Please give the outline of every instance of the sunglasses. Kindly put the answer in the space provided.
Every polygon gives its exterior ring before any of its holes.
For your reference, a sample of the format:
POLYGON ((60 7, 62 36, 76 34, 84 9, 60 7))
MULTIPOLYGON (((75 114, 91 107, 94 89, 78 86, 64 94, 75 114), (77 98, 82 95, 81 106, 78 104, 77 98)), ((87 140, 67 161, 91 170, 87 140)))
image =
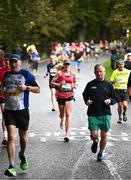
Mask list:
POLYGON ((12 62, 13 63, 17 63, 19 61, 15 59, 11 59, 10 62, 11 63, 12 62))

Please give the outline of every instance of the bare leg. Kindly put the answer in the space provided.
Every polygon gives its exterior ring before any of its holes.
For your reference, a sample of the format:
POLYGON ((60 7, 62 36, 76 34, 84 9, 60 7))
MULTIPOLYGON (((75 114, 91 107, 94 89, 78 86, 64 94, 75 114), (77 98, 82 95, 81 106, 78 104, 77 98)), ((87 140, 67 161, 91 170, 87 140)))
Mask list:
POLYGON ((28 141, 28 138, 27 131, 25 131, 19 130, 20 141, 20 145, 21 151, 20 152, 24 155, 28 141))
POLYGON ((55 109, 56 107, 56 92, 55 88, 51 88, 51 99, 52 105, 52 109, 55 109))
MULTIPOLYGON (((0 107, 1 107, 2 117, 2 125, 3 135, 3 139, 6 140, 6 128, 3 114, 4 108, 4 104, 1 104, 0 107)), ((6 143, 7 143, 7 142, 6 141, 6 143)))
POLYGON ((107 141, 107 132, 103 131, 101 131, 101 135, 100 146, 100 151, 98 152, 102 153, 104 151, 107 141))
POLYGON ((15 154, 15 135, 16 127, 14 125, 11 125, 7 126, 8 139, 7 146, 7 151, 9 162, 9 164, 14 166, 15 154))
POLYGON ((94 141, 98 140, 99 132, 97 131, 91 131, 90 133, 92 134, 90 136, 93 141, 94 141))
POLYGON ((66 135, 70 135, 71 123, 71 116, 73 105, 73 100, 71 101, 67 101, 66 104, 66 115, 65 128, 65 133, 66 135))
POLYGON ((128 107, 128 102, 127 101, 123 101, 123 112, 125 115, 128 107))
POLYGON ((63 126, 65 114, 65 106, 63 105, 58 105, 59 109, 59 114, 60 112, 59 116, 61 121, 60 122, 60 128, 63 129, 63 126))
POLYGON ((122 118, 122 111, 123 107, 122 102, 119 102, 118 105, 118 113, 119 119, 122 118))

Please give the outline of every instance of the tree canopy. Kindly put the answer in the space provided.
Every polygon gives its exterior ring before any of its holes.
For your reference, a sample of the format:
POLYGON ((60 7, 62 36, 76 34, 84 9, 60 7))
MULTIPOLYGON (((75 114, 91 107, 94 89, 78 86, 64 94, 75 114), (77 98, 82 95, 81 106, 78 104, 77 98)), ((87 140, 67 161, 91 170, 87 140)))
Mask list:
POLYGON ((5 0, 1 0, 0 7, 0 40, 5 46, 9 51, 18 44, 31 43, 37 44, 41 46, 52 41, 88 41, 92 39, 106 39, 121 38, 128 28, 130 34, 131 28, 131 0, 95 0, 59 0, 5 0))

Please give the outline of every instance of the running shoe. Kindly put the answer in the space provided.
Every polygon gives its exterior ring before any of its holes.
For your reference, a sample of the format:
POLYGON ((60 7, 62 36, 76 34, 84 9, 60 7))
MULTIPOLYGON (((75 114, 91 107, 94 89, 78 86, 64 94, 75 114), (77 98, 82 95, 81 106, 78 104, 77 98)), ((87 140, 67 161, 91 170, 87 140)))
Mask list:
POLYGON ((123 121, 127 121, 127 117, 125 113, 123 113, 123 121))
POLYGON ((16 171, 14 167, 9 167, 6 171, 5 169, 4 175, 7 176, 12 177, 16 177, 17 175, 16 171))
POLYGON ((97 161, 102 161, 104 159, 103 154, 99 152, 97 156, 97 161))
POLYGON ((19 157, 21 161, 20 165, 21 169, 25 171, 28 170, 29 166, 28 162, 25 155, 23 155, 20 151, 19 153, 19 157))
POLYGON ((69 138, 70 137, 66 136, 65 135, 64 142, 69 142, 69 138))
POLYGON ((118 118, 120 119, 116 122, 118 123, 122 123, 122 118, 118 118))
POLYGON ((94 154, 95 153, 97 152, 98 144, 98 139, 97 141, 93 141, 91 148, 91 150, 94 154))
POLYGON ((3 139, 1 144, 5 146, 6 146, 8 141, 4 138, 5 139, 3 139))

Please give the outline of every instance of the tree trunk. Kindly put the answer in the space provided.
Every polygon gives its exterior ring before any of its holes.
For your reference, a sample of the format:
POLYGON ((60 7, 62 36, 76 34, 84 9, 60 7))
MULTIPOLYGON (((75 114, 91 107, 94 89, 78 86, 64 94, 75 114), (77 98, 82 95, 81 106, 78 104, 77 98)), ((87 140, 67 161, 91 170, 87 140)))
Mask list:
POLYGON ((85 41, 85 37, 87 33, 87 23, 84 22, 81 26, 80 24, 80 28, 79 26, 80 29, 78 33, 78 42, 84 42, 85 41))

